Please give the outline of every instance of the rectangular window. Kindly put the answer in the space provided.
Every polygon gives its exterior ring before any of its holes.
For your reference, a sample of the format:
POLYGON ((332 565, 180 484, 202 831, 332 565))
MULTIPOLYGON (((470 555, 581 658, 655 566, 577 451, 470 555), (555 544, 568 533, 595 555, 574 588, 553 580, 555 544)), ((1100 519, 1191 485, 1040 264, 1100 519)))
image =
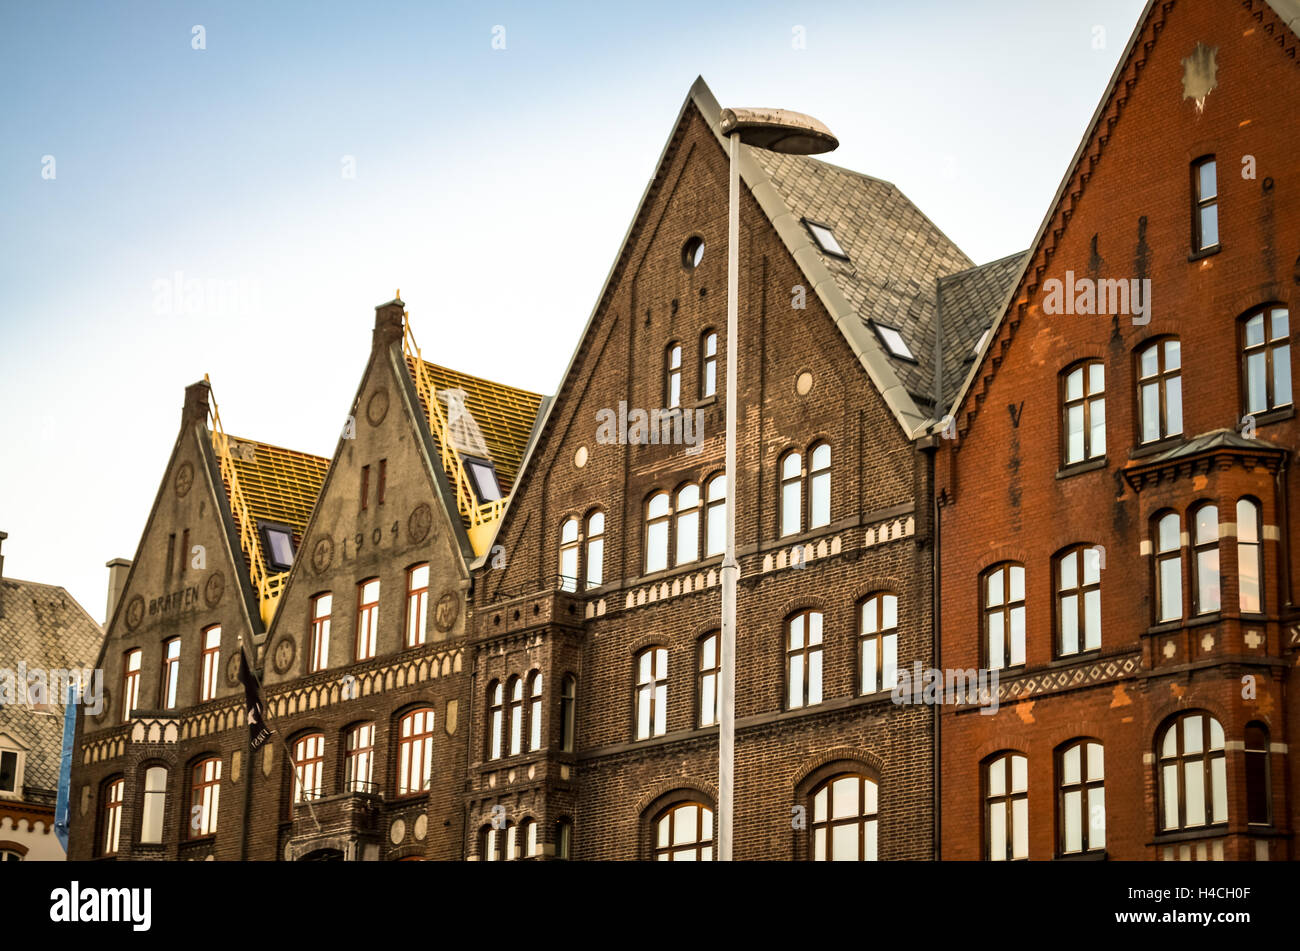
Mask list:
POLYGON ((131 711, 137 707, 139 702, 139 682, 142 659, 142 651, 137 648, 126 653, 124 660, 124 675, 122 709, 122 722, 129 722, 131 711))
POLYGON ((644 651, 637 658, 636 710, 636 739, 644 739, 665 734, 666 730, 667 650, 663 648, 652 648, 644 651))
POLYGON ((295 769, 293 802, 300 803, 319 798, 323 792, 324 764, 324 734, 313 734, 297 740, 294 747, 294 757, 295 769))
POLYGON ((427 609, 429 590, 429 567, 427 563, 410 568, 407 573, 406 647, 415 647, 426 643, 427 609))
POLYGON ((153 766, 146 770, 142 808, 141 829, 141 842, 147 844, 162 844, 163 826, 167 789, 167 768, 159 766, 153 766))
POLYGON ((383 505, 385 500, 386 488, 386 459, 381 459, 379 463, 378 470, 377 501, 378 505, 383 505))
POLYGON ((379 579, 372 579, 358 584, 358 610, 356 628, 356 660, 361 661, 373 658, 376 654, 377 644, 377 631, 380 585, 379 579))
POLYGON ((1214 248, 1219 245, 1218 205, 1216 160, 1212 155, 1199 160, 1193 164, 1193 221, 1194 225, 1193 250, 1197 252, 1214 248))
POLYGON ((375 734, 375 723, 367 723, 355 727, 348 732, 346 743, 345 781, 348 792, 373 792, 373 761, 375 734))
POLYGON ((102 825, 101 856, 115 856, 119 849, 122 805, 124 797, 125 779, 117 779, 104 786, 104 795, 102 825))
POLYGON ((221 631, 220 626, 215 626, 203 631, 203 646, 200 662, 201 679, 200 690, 200 702, 205 702, 215 698, 219 676, 219 666, 221 631))
POLYGON ((719 683, 720 667, 719 636, 716 632, 708 635, 700 641, 699 652, 698 683, 698 705, 699 711, 698 726, 704 727, 719 723, 720 707, 720 688, 719 683))
POLYGON ((986 657, 988 669, 1001 669, 1025 664, 1025 568, 1017 564, 1005 564, 994 569, 985 576, 983 585, 985 642, 986 657))
POLYGON ((361 503, 360 507, 362 511, 366 511, 368 507, 368 499, 370 479, 370 465, 364 465, 361 471, 360 498, 361 503))
POLYGON ((197 764, 193 769, 189 815, 193 817, 187 824, 188 837, 192 839, 216 835, 220 796, 221 760, 212 757, 197 764))
POLYGON ((0 793, 14 793, 18 791, 18 752, 7 750, 0 752, 0 793))
POLYGON ((318 672, 328 667, 332 603, 332 593, 325 593, 312 598, 311 649, 310 672, 318 672))
POLYGON ((1057 561, 1058 656, 1067 656, 1098 649, 1101 645, 1100 564, 1100 551, 1095 547, 1081 547, 1068 552, 1057 561))
POLYGON ((410 795, 426 791, 430 788, 433 755, 434 711, 428 708, 422 708, 411 712, 402 718, 400 725, 399 767, 397 795, 410 795))
POLYGON ((168 710, 176 708, 178 699, 177 693, 179 680, 181 640, 177 637, 169 639, 163 642, 163 656, 162 681, 160 694, 162 701, 162 708, 168 710))
POLYGON ((1065 465, 1072 465, 1105 456, 1105 422, 1104 367, 1099 361, 1091 361, 1066 372, 1063 381, 1063 411, 1064 419, 1063 460, 1065 465))
POLYGON ((716 394, 717 372, 717 352, 718 336, 716 332, 709 332, 704 336, 702 350, 701 385, 701 397, 708 397, 716 394))
POLYGON ((787 694, 787 710, 819 704, 822 700, 822 671, 823 649, 822 613, 815 611, 808 611, 797 615, 788 622, 786 656, 787 694))

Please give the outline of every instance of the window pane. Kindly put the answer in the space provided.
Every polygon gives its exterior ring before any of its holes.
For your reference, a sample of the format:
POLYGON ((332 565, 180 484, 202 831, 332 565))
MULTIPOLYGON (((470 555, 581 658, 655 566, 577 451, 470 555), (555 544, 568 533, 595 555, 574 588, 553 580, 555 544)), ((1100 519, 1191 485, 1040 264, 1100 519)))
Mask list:
POLYGON ((1222 726, 1217 719, 1212 717, 1209 719, 1210 733, 1210 751, 1221 750, 1224 748, 1224 734, 1222 726))
POLYGON ((1102 744, 1090 743, 1087 746, 1087 780, 1092 781, 1102 780, 1104 776, 1104 750, 1102 744))
POLYGON ((1076 588, 1078 584, 1076 563, 1077 559, 1077 552, 1071 552, 1060 559, 1060 589, 1064 591, 1076 588))
POLYGON ((1161 518, 1158 524, 1158 551, 1167 552, 1178 548, 1180 544, 1178 516, 1171 513, 1161 518))
POLYGON ((1078 652, 1078 611, 1077 598, 1074 594, 1061 598, 1060 616, 1062 635, 1061 653, 1069 654, 1078 652))
POLYGON ((810 481, 811 506, 810 517, 810 527, 817 527, 829 524, 830 518, 830 472, 823 472, 814 476, 810 481))
POLYGON ((1090 457, 1097 457, 1105 455, 1105 399, 1098 399, 1091 402, 1090 407, 1090 413, 1091 431, 1089 445, 1089 451, 1090 457))
POLYGON ((1089 849, 1101 849, 1105 847, 1105 809, 1104 788, 1098 787, 1091 790, 1089 794, 1089 849))
POLYGON ((699 513, 695 510, 678 517, 677 524, 677 564, 685 564, 695 560, 698 556, 698 550, 699 540, 698 535, 699 513))
POLYGON ((1083 406, 1079 405, 1069 407, 1067 411, 1067 439, 1066 462, 1071 463, 1083 460, 1084 452, 1083 406))
POLYGON ((1252 413, 1261 412, 1267 409, 1266 355, 1262 350, 1248 355, 1246 360, 1247 378, 1247 412, 1252 413))
POLYGON ((1289 348, 1288 344, 1274 347, 1273 354, 1273 406, 1284 406, 1290 404, 1292 399, 1289 348))
POLYGON ((897 597, 893 595, 884 595, 881 601, 881 627, 887 630, 897 626, 897 597))
POLYGON ((1012 801, 1013 832, 1012 841, 1012 858, 1017 859, 1027 858, 1028 854, 1027 842, 1028 838, 1028 803, 1027 799, 1022 798, 1012 801))
POLYGON ((1181 376, 1175 376, 1166 380, 1166 435, 1174 435, 1182 432, 1182 411, 1181 376))
POLYGON ((1202 200, 1217 197, 1216 176, 1216 162, 1212 160, 1207 160, 1198 167, 1198 197, 1202 200))
POLYGON ((1159 399, 1158 383, 1151 383, 1141 386, 1142 424, 1142 441, 1147 442, 1160 438, 1159 399))
POLYGON ((1140 377, 1144 379, 1156 375, 1159 371, 1159 349, 1158 345, 1152 345, 1144 350, 1140 356, 1140 377))
POLYGON ((587 559, 586 584, 590 587, 597 587, 603 583, 603 540, 599 538, 588 542, 587 559))
POLYGON ((801 654, 791 655, 789 662, 788 685, 788 696, 787 705, 791 708, 802 707, 803 665, 803 658, 801 654))
POLYGON ((1187 826, 1204 825, 1206 821, 1205 808, 1204 767, 1202 762, 1199 759, 1184 763, 1184 776, 1186 793, 1187 826))
POLYGON ((1175 829, 1179 827, 1179 813, 1178 802, 1179 798, 1178 769, 1177 764, 1169 763, 1162 768, 1162 799, 1164 807, 1163 814, 1163 829, 1175 829))
POLYGON ((1011 793, 1023 792, 1027 791, 1027 757, 1020 755, 1012 755, 1011 760, 1011 784, 1010 789, 1011 793))
POLYGON ((1220 606, 1219 552, 1217 548, 1197 553, 1198 594, 1198 612, 1203 614, 1218 611, 1220 606))
POLYGON ((647 573, 663 570, 667 568, 669 526, 667 521, 662 521, 648 526, 648 532, 646 566, 647 573))
POLYGON ((1003 569, 998 569, 991 574, 987 580, 987 605, 991 607, 1001 605, 1003 596, 1003 569))
POLYGON ((822 654, 821 649, 809 652, 808 663, 808 705, 814 705, 820 703, 822 699, 822 654))
POLYGON ((1172 557, 1162 561, 1160 565, 1161 602, 1160 621, 1179 619, 1182 615, 1181 568, 1181 559, 1172 557))
POLYGON ((799 453, 790 453, 785 458, 782 465, 782 475, 784 479, 788 479, 798 477, 801 473, 801 457, 799 453))
POLYGON ((990 823, 990 859, 996 861, 1003 861, 1006 857, 1006 802, 996 802, 991 805, 989 817, 990 823))
POLYGON ((1066 382, 1066 396, 1067 400, 1076 400, 1083 398, 1083 370, 1081 367, 1069 373, 1066 382))
POLYGON ((858 849, 859 843, 859 828, 855 823, 833 827, 832 833, 832 849, 834 861, 858 861, 860 857, 858 849))
POLYGON ((1218 517, 1217 506, 1206 505, 1197 510, 1195 522, 1195 543, 1200 544, 1217 540, 1218 536, 1218 517))
POLYGON ((844 777, 832 783, 831 792, 831 819, 842 819, 858 816, 859 790, 861 780, 857 777, 844 777))
POLYGON ((1090 395, 1100 394, 1104 389, 1104 367, 1100 362, 1089 364, 1088 368, 1088 391, 1090 395))
POLYGON ((1005 648, 1003 624, 1003 615, 999 613, 990 616, 988 620, 988 660, 990 669, 999 669, 1005 665, 1005 648))
POLYGON ((808 623, 808 644, 811 645, 822 643, 822 615, 818 612, 812 612, 807 615, 808 623))
POLYGON ((1176 339, 1171 339, 1164 342, 1165 362, 1165 371, 1179 369, 1181 365, 1180 348, 1180 341, 1176 339))
POLYGON ((881 673, 881 683, 882 689, 891 689, 897 684, 897 635, 892 634, 884 637, 883 644, 883 661, 881 673))
POLYGON ((989 795, 995 797, 1004 795, 1006 791, 1006 779, 1007 757, 1002 757, 991 764, 989 768, 989 795))
POLYGON ((1066 784, 1074 784, 1079 782, 1081 778, 1081 746, 1075 745, 1067 750, 1062 757, 1062 781, 1066 784))
POLYGON ((1101 621, 1101 615, 1100 594, 1099 589, 1085 592, 1084 599, 1085 633, 1084 640, 1084 649, 1089 650, 1100 647, 1101 621))
POLYGON ((1211 776, 1212 822, 1223 822, 1227 820, 1226 764, 1224 757, 1220 756, 1211 761, 1211 776))
POLYGON ((1215 247, 1219 242, 1217 204, 1212 204, 1204 207, 1200 210, 1201 230, 1201 248, 1215 247))
POLYGON ((1010 666, 1016 666, 1024 663, 1025 657, 1025 610, 1022 606, 1011 609, 1010 616, 1010 655, 1009 662, 1010 666))
POLYGON ((800 532, 800 519, 801 491, 800 484, 796 481, 785 485, 782 489, 782 535, 794 534, 800 532))
POLYGON ((1025 596, 1024 577, 1025 579, 1025 569, 1020 566, 1013 566, 1009 568, 1009 589, 1010 601, 1015 602, 1023 601, 1025 596))
POLYGON ((1064 848, 1065 852, 1078 852, 1082 850, 1082 794, 1080 790, 1073 790, 1065 793, 1063 800, 1064 848))
POLYGON ((877 639, 873 637, 861 642, 861 679, 860 690, 864 693, 875 692, 878 688, 877 649, 877 639))

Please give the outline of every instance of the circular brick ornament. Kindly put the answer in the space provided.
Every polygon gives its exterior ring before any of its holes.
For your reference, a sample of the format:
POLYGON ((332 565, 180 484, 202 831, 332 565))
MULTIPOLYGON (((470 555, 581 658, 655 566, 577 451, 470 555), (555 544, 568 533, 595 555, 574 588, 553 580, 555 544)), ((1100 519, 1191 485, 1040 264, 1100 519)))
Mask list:
POLYGON ((284 635, 277 643, 274 650, 272 660, 273 667, 277 673, 282 675, 288 672, 292 665, 296 654, 296 643, 290 635, 284 635))
POLYGON ((332 538, 328 536, 322 536, 316 541, 312 555, 312 565, 317 574, 322 574, 331 566, 334 548, 332 538))
POLYGON ((459 614, 459 598, 455 593, 448 591, 439 598, 435 610, 435 625, 440 632, 446 633, 455 624, 459 614))
POLYGON ((371 426, 377 427, 382 423, 387 414, 389 406, 389 396, 386 388, 381 387, 374 391, 367 402, 366 411, 366 417, 371 426))
POLYGON ((204 588, 204 597, 206 605, 210 608, 216 607, 223 598, 226 586, 223 573, 219 570, 214 570, 209 576, 204 588))
POLYGON ((178 498, 184 498, 188 493, 192 487, 194 476, 194 468, 191 462, 187 460, 180 465, 177 470, 174 479, 174 489, 178 498))
POLYGON ((583 468, 587 463, 589 455, 588 448, 584 445, 579 447, 575 452, 573 462, 575 467, 579 469, 583 468))
POLYGON ((136 595, 128 602, 125 614, 125 620, 127 627, 130 631, 134 631, 138 628, 144 617, 145 609, 145 605, 142 596, 136 595))
POLYGON ((411 513, 408 519, 408 533, 411 541, 415 543, 423 542, 429 536, 433 522, 432 508, 426 503, 420 503, 411 513))
POLYGON ((397 818, 392 822, 389 833, 390 841, 395 845, 399 845, 406 838, 406 822, 401 818, 397 818))
POLYGON ((796 385, 796 392, 801 396, 806 396, 810 391, 813 385, 813 377, 810 372, 804 371, 797 376, 796 385))

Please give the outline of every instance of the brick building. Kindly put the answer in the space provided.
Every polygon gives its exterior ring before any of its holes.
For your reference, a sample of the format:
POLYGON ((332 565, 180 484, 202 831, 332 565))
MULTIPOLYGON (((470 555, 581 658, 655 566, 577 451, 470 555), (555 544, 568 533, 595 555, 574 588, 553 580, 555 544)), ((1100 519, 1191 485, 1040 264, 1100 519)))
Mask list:
MULTIPOLYGON (((93 688, 93 666, 103 633, 99 625, 63 587, 5 577, 4 558, 0 553, 0 861, 63 861, 66 853, 54 829, 65 720, 64 700, 69 683, 93 688)), ((8 538, 7 533, 0 532, 0 545, 8 538)))
POLYGON ((1288 471, 1298 440, 1291 390, 1290 321, 1300 300, 1300 70, 1295 29, 1300 8, 1288 1, 1155 0, 1147 6, 1031 249, 1029 262, 997 307, 998 321, 960 391, 937 469, 942 613, 938 620, 940 665, 951 668, 1001 667, 998 712, 982 716, 978 704, 945 706, 940 717, 942 858, 1293 859, 1296 763, 1287 750, 1299 715, 1290 689, 1300 648, 1295 604, 1295 484, 1288 471))

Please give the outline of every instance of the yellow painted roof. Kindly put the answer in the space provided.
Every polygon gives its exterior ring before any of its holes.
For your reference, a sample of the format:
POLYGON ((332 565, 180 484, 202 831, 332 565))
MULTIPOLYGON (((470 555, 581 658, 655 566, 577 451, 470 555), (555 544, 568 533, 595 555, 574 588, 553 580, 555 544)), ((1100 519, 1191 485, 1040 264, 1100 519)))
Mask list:
MULTIPOLYGON (((511 492, 530 439, 543 395, 498 383, 424 361, 425 368, 434 387, 439 390, 457 388, 465 392, 465 407, 477 422, 492 458, 502 492, 507 495, 511 492)), ((415 380, 414 357, 407 354, 408 370, 415 380)), ((424 394, 420 393, 421 404, 427 416, 429 411, 424 394)), ((436 427, 431 422, 430 427, 437 445, 436 427)), ((454 480, 454 473, 448 473, 448 477, 454 480)))
POLYGON ((282 523, 293 528, 295 547, 299 544, 322 487, 330 463, 329 459, 230 435, 229 440, 232 463, 251 516, 254 520, 282 523))

